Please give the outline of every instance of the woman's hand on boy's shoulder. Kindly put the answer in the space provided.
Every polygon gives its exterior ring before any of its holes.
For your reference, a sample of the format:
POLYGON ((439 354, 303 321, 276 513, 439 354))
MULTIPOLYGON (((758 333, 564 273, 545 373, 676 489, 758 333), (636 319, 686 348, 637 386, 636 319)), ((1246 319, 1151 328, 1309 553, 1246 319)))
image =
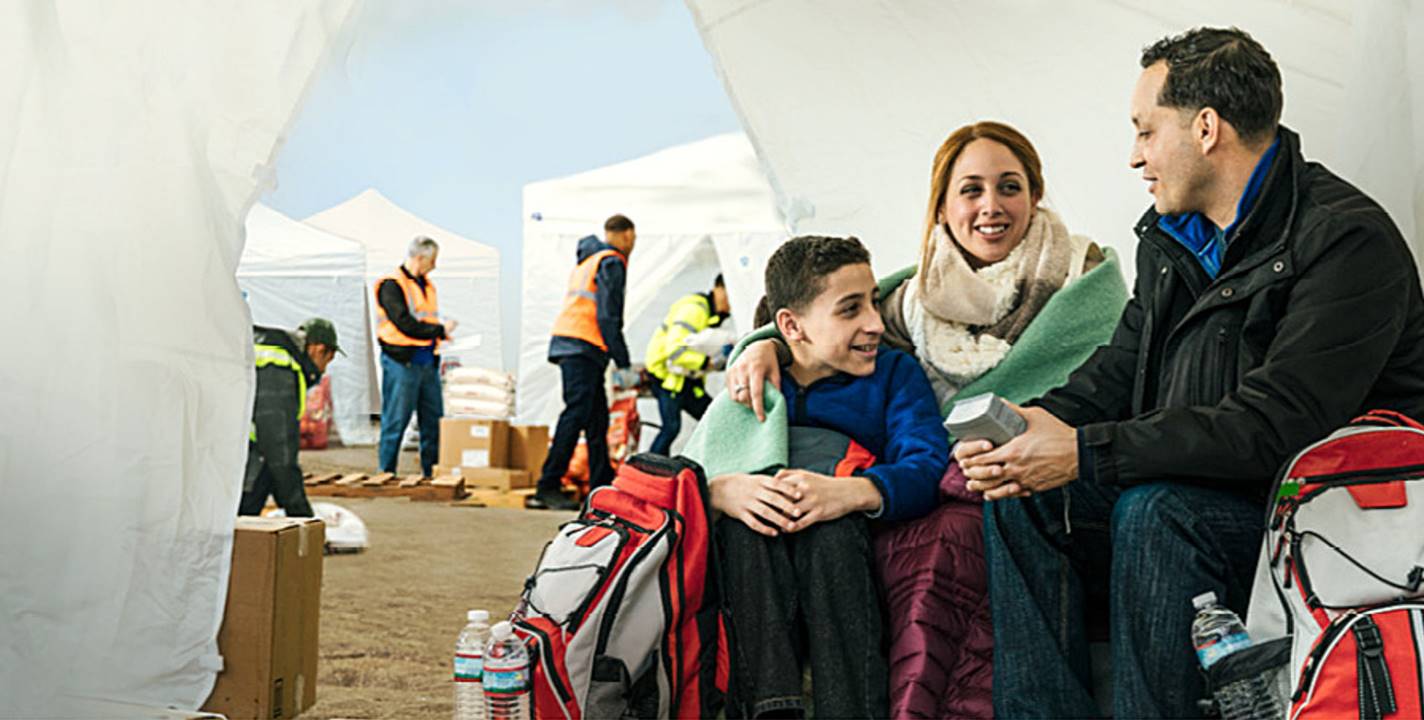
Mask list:
POLYGON ((881 506, 882 498, 878 489, 870 479, 862 477, 833 477, 805 470, 787 469, 779 472, 775 479, 786 484, 797 498, 794 505, 796 521, 788 532, 800 531, 816 523, 834 520, 854 512, 874 512, 881 506))
POLYGON ((796 506, 797 497, 791 484, 776 477, 752 474, 737 473, 714 477, 709 482, 710 497, 713 507, 721 512, 742 522, 754 531, 772 538, 784 532, 792 532, 796 527, 795 519, 801 512, 796 506))
POLYGON ((727 388, 732 399, 754 411, 759 421, 765 421, 764 386, 768 380, 776 387, 780 387, 780 359, 778 353, 778 340, 764 339, 749 344, 727 370, 727 388))

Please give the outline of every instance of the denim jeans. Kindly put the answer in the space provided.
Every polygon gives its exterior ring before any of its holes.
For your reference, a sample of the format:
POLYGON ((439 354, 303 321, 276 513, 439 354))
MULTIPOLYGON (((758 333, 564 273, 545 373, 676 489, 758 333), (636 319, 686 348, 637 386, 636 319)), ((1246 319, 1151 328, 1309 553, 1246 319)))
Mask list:
POLYGON ((983 513, 995 642, 993 695, 996 717, 1095 717, 1101 713, 1093 698, 1085 615, 1092 600, 1107 597, 1112 665, 1113 715, 1119 718, 1198 717, 1196 701, 1206 695, 1189 631, 1195 614, 1190 599, 1209 590, 1244 616, 1264 526, 1264 502, 1236 493, 1172 483, 1150 484, 1123 489, 1077 482, 1030 498, 988 502, 983 513))
POLYGON ((871 566, 873 556, 868 520, 858 513, 817 524, 796 533, 769 538, 754 532, 739 520, 723 517, 716 526, 728 610, 731 671, 727 717, 802 717, 805 711, 802 693, 803 662, 809 655, 815 716, 822 718, 882 718, 888 714, 888 666, 882 645, 882 612, 871 566))
POLYGON ((681 430, 681 414, 685 411, 695 419, 700 420, 711 402, 710 396, 706 393, 700 380, 695 381, 690 379, 685 381, 681 390, 675 393, 664 388, 659 384, 654 384, 653 391, 658 403, 661 428, 650 448, 650 452, 661 455, 669 455, 673 444, 681 430))
POLYGON ((403 364, 382 353, 381 364, 383 372, 381 430, 379 446, 379 461, 381 471, 395 473, 402 439, 413 412, 417 414, 419 434, 420 461, 423 475, 430 478, 438 458, 440 420, 443 415, 443 403, 438 365, 403 364))
POLYGON ((607 437, 609 420, 609 407, 604 384, 604 372, 607 362, 601 364, 586 356, 576 355, 560 358, 558 362, 561 372, 564 407, 557 422, 549 453, 542 468, 537 488, 540 493, 553 493, 559 490, 581 433, 586 437, 591 489, 612 483, 614 473, 608 459, 607 437))

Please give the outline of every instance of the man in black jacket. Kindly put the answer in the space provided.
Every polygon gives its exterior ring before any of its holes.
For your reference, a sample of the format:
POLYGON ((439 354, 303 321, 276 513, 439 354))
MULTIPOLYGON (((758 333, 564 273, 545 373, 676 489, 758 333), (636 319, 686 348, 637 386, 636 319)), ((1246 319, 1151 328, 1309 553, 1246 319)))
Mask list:
POLYGON ((307 389, 318 381, 339 349, 335 328, 329 320, 313 318, 302 325, 295 333, 280 329, 255 326, 253 330, 256 367, 256 388, 248 457, 239 509, 239 515, 259 515, 270 494, 289 517, 311 517, 313 513, 305 493, 302 475, 298 462, 300 435, 299 421, 304 412, 307 389))
POLYGON ((1114 336, 1060 387, 1022 409, 1029 430, 997 450, 984 441, 960 443, 955 453, 975 489, 986 493, 986 544, 995 632, 994 699, 997 716, 1083 717, 1098 714, 1091 692, 1084 610, 1107 599, 1112 649, 1114 714, 1119 717, 1192 716, 1205 692, 1191 645, 1192 597, 1207 590, 1244 615, 1274 473, 1288 457, 1369 408, 1389 408, 1424 418, 1424 302, 1415 263, 1395 224, 1375 202, 1301 153, 1299 136, 1278 124, 1282 101, 1280 73, 1267 52, 1243 31, 1202 28, 1147 47, 1131 108, 1137 136, 1130 163, 1148 183, 1155 202, 1138 223, 1137 282, 1114 336))
POLYGON ((582 432, 587 443, 590 488, 612 483, 613 471, 608 459, 607 434, 610 413, 603 380, 610 358, 617 368, 614 379, 629 385, 630 361, 623 330, 623 312, 627 261, 636 243, 636 230, 630 218, 615 214, 604 223, 606 243, 591 235, 578 240, 576 266, 570 277, 562 311, 555 321, 547 358, 560 366, 564 405, 538 482, 536 494, 526 502, 530 508, 569 510, 579 508, 579 504, 561 493, 561 483, 582 432))

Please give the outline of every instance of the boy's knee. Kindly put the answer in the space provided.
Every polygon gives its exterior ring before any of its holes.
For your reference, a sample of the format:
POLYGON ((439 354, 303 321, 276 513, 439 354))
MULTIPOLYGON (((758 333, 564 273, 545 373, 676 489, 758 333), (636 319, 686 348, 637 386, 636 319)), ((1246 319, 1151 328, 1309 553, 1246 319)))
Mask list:
POLYGON ((801 531, 798 540, 798 545, 815 555, 838 556, 858 553, 869 554, 871 546, 868 519, 858 514, 852 514, 830 521, 816 523, 801 531))

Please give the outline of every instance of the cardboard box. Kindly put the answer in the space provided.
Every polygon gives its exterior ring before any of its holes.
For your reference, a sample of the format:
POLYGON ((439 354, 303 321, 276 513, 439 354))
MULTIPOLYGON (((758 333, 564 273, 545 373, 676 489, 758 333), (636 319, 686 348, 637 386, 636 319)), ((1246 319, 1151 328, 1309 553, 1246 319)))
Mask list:
POLYGON ((505 467, 507 463, 510 427, 506 421, 468 418, 441 418, 440 430, 439 464, 446 467, 462 466, 469 467, 505 467))
POLYGON ((550 431, 547 426, 537 425, 516 425, 511 427, 509 438, 508 468, 524 470, 537 475, 541 470, 549 451, 550 443, 550 431))
POLYGON ((504 468, 475 468, 461 467, 453 469, 457 477, 461 477, 465 482, 466 487, 473 488, 478 487, 505 490, 512 490, 533 487, 535 481, 533 475, 529 471, 504 468))
POLYGON ((233 559, 224 617, 217 640, 225 666, 202 710, 222 713, 231 718, 292 718, 316 703, 319 611, 325 526, 318 519, 240 517, 237 521, 233 546, 233 559))

